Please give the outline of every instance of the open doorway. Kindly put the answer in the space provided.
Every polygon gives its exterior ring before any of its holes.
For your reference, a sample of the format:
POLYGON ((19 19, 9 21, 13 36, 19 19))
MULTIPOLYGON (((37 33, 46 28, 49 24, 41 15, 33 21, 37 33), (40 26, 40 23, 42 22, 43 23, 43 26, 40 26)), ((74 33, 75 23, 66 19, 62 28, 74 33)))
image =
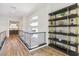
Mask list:
POLYGON ((19 21, 9 21, 9 35, 16 34, 18 35, 19 33, 19 21))

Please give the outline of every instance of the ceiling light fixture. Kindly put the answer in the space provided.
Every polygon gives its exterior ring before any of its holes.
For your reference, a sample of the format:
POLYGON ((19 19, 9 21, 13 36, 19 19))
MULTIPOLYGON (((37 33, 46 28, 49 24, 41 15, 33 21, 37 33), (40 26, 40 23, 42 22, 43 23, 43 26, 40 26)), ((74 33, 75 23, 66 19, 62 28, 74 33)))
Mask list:
POLYGON ((38 19, 38 16, 35 16, 31 18, 34 20, 38 19))
POLYGON ((12 6, 11 7, 11 13, 15 13, 16 9, 16 7, 12 6))

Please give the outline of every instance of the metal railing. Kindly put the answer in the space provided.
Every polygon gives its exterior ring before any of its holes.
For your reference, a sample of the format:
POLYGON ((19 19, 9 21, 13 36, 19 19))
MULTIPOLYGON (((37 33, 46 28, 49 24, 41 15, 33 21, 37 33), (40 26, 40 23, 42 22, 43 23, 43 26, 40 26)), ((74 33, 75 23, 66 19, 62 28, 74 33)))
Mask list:
POLYGON ((30 49, 34 49, 35 48, 46 44, 46 33, 44 32, 40 32, 30 33, 22 31, 19 31, 19 36, 25 45, 30 49))
POLYGON ((4 31, 0 33, 0 49, 1 49, 5 40, 6 36, 6 31, 4 31))

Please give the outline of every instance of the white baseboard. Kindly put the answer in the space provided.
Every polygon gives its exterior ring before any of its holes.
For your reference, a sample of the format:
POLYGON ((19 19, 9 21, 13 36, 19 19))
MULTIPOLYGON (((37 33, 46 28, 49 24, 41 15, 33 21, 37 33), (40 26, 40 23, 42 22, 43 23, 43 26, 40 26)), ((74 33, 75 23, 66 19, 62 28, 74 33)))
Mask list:
POLYGON ((28 51, 31 52, 37 50, 46 46, 48 46, 46 43, 45 45, 38 47, 34 49, 28 51))

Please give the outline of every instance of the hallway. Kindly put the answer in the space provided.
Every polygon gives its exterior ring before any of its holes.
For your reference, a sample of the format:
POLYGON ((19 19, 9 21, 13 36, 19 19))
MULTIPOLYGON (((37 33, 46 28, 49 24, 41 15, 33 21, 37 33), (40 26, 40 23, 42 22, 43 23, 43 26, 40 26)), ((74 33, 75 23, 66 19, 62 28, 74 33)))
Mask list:
POLYGON ((16 35, 11 35, 10 37, 6 39, 0 52, 0 55, 5 56, 21 56, 19 55, 23 56, 21 55, 26 56, 24 55, 29 55, 29 53, 27 49, 19 39, 16 35))

